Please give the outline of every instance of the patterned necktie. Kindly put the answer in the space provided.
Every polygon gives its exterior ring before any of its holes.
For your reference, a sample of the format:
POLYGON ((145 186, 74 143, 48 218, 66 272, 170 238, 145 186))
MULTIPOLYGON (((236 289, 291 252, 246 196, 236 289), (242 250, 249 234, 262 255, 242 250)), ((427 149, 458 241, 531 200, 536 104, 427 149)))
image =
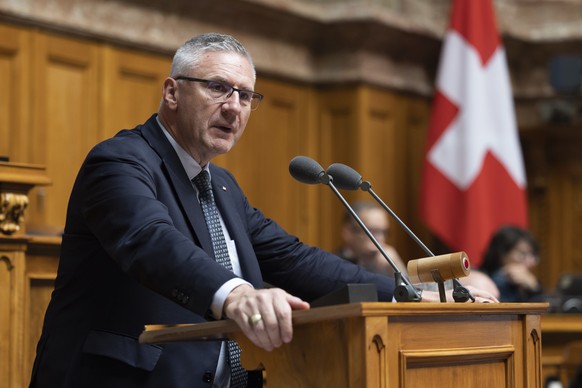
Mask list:
MULTIPOLYGON (((202 170, 193 180, 199 192, 199 199, 211 238, 213 248, 216 262, 228 269, 232 271, 232 265, 229 256, 225 238, 223 233, 218 211, 214 198, 209 178, 209 174, 206 170, 202 170)), ((247 381, 247 373, 240 363, 240 356, 241 350, 237 342, 229 340, 227 341, 228 349, 228 356, 231 373, 231 388, 246 387, 247 381)))

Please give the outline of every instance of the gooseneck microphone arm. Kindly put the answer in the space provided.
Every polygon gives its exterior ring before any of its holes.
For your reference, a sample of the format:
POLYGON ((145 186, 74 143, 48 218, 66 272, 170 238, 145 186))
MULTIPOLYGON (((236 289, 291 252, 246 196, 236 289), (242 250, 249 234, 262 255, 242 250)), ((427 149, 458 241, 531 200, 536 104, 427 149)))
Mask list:
MULTIPOLYGON (((334 163, 328 167, 326 174, 336 177, 336 186, 347 190, 356 190, 360 189, 369 193, 396 221, 428 256, 436 257, 433 253, 392 210, 371 188, 371 183, 367 181, 362 181, 361 175, 354 169, 346 165, 339 163, 334 163)), ((474 302, 475 298, 466 287, 464 287, 456 277, 452 279, 454 286, 453 297, 456 302, 465 302, 470 299, 474 302)), ((441 279, 434 279, 439 285, 439 290, 441 301, 445 302, 444 289, 441 279)))
POLYGON ((360 187, 362 191, 367 191, 397 222, 417 244, 427 255, 432 256, 436 256, 429 249, 412 231, 392 210, 392 209, 385 204, 382 200, 372 189, 370 183, 366 181, 362 183, 360 187))
POLYGON ((345 199, 337 189, 333 183, 333 178, 331 175, 328 185, 346 208, 361 228, 372 242, 385 258, 391 266, 395 272, 401 272, 391 258, 383 248, 361 219, 345 199))
POLYGON ((328 167, 327 174, 336 177, 337 186, 349 190, 355 190, 360 189, 367 192, 386 210, 407 233, 424 251, 428 256, 435 256, 429 249, 396 214, 386 203, 372 190, 371 183, 367 181, 363 182, 360 174, 352 168, 346 165, 339 163, 334 163, 328 167))
POLYGON ((290 161, 289 170, 292 176, 297 180, 303 183, 310 184, 324 184, 330 187, 331 189, 368 237, 388 262, 394 270, 396 286, 394 292, 395 299, 399 302, 421 301, 421 292, 413 286, 407 278, 403 276, 400 270, 353 209, 345 199, 333 183, 333 176, 327 174, 321 166, 317 162, 310 158, 303 156, 297 156, 290 161))

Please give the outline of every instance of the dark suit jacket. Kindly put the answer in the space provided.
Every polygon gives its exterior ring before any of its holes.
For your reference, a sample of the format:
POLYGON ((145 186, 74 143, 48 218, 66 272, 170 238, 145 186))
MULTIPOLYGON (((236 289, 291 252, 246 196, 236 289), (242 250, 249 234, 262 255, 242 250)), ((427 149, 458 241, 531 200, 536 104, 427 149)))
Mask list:
MULTIPOLYGON (((192 342, 155 345, 138 344, 137 338, 146 324, 200 323, 206 320, 213 295, 222 284, 236 275, 213 261, 211 241, 195 192, 176 154, 153 116, 143 125, 124 131, 98 145, 90 152, 81 168, 73 188, 69 203, 56 284, 46 315, 42 335, 38 344, 31 387, 210 387, 216 367, 220 341, 192 342)), ((382 300, 391 300, 394 285, 391 279, 373 274, 321 250, 304 245, 250 205, 232 175, 222 168, 211 164, 212 183, 217 203, 232 238, 236 243, 244 278, 258 288, 267 282, 310 301, 349 283, 376 283, 382 300)))

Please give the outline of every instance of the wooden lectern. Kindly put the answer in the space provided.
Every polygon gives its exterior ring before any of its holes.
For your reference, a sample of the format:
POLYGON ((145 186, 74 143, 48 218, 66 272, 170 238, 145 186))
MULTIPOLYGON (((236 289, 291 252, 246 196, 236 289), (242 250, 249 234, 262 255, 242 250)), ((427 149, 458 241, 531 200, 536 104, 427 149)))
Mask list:
POLYGON ((301 387, 348 387, 352 388, 401 387, 411 388, 478 387, 541 387, 541 344, 540 315, 547 310, 548 304, 395 303, 361 302, 357 303, 315 308, 305 311, 295 311, 293 316, 294 330, 293 341, 271 352, 258 348, 247 339, 233 321, 220 321, 201 324, 170 326, 147 326, 139 340, 144 343, 161 343, 177 341, 206 340, 228 337, 236 339, 243 349, 242 363, 249 370, 264 369, 264 388, 301 387))

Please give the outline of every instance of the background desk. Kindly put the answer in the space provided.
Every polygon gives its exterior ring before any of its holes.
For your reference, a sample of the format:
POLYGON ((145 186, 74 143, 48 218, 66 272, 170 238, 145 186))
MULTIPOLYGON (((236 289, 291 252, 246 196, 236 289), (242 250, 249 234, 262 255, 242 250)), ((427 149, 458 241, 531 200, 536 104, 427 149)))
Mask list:
POLYGON ((542 339, 542 375, 544 381, 549 376, 560 376, 560 367, 564 361, 563 357, 566 346, 573 341, 582 341, 582 314, 544 314, 541 319, 542 339))

